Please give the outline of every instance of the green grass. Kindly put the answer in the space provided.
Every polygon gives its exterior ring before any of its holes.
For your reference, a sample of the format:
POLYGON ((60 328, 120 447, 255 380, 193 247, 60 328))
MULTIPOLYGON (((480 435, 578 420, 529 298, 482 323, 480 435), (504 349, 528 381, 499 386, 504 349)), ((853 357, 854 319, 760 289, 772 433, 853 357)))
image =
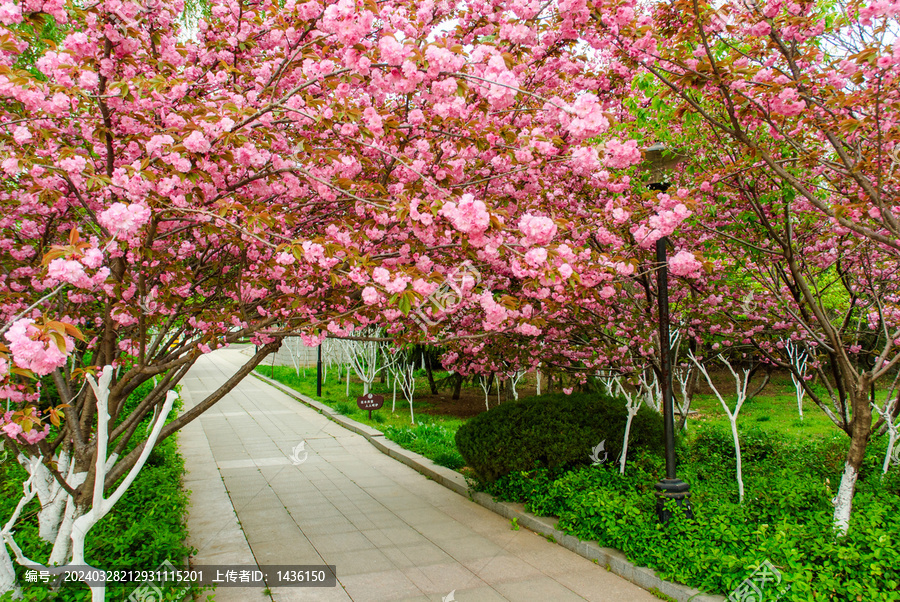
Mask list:
MULTIPOLYGON (((803 420, 800 419, 793 385, 789 376, 776 373, 760 395, 745 402, 742 407, 738 419, 739 428, 752 425, 761 428, 793 437, 808 438, 816 438, 841 432, 819 407, 806 396, 803 402, 803 420)), ((718 399, 712 394, 696 393, 690 409, 700 412, 700 417, 688 417, 688 429, 700 423, 729 427, 729 421, 718 399)), ((732 411, 736 400, 734 385, 730 374, 719 374, 719 379, 713 379, 717 384, 722 381, 721 392, 732 411)), ((830 404, 826 391, 822 387, 819 393, 821 398, 830 404)), ((876 391, 877 399, 882 400, 884 396, 884 391, 876 391)), ((709 390, 704 380, 702 390, 709 390)), ((751 389, 755 384, 755 380, 751 385, 751 389)))
MULTIPOLYGON (((326 404, 339 413, 383 432, 387 438, 410 450, 420 454, 443 466, 453 469, 460 469, 465 464, 455 446, 454 438, 457 430, 464 423, 462 419, 425 414, 420 411, 431 406, 429 402, 413 400, 413 408, 416 424, 411 424, 408 403, 398 390, 396 410, 392 412, 392 390, 376 380, 370 392, 385 396, 384 408, 373 411, 371 421, 367 411, 357 408, 356 397, 363 394, 363 384, 351 376, 350 396, 346 396, 346 380, 337 380, 337 370, 331 372, 323 383, 321 398, 316 396, 316 379, 314 370, 308 370, 306 376, 300 375, 290 366, 274 366, 274 379, 307 396, 326 404)), ((416 391, 429 392, 425 376, 417 379, 416 391)), ((271 378, 273 373, 272 366, 257 367, 257 372, 271 378)))

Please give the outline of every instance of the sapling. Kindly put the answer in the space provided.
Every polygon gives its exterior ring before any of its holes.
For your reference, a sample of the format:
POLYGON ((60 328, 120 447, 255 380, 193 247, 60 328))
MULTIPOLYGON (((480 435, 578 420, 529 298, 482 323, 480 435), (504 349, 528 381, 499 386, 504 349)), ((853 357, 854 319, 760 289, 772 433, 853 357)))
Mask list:
POLYGON ((784 344, 785 350, 788 356, 791 367, 791 379, 795 390, 795 394, 798 407, 799 420, 803 420, 803 400, 806 394, 806 390, 802 384, 802 380, 805 379, 807 372, 807 366, 809 355, 805 348, 792 340, 787 340, 784 344))
POLYGON ((697 367, 704 376, 707 382, 720 402, 729 419, 736 455, 736 469, 740 503, 744 501, 744 486, 742 478, 742 463, 739 436, 737 426, 737 421, 740 410, 747 397, 747 388, 749 383, 751 370, 748 368, 742 369, 743 377, 736 372, 729 361, 723 357, 719 359, 728 369, 735 379, 736 393, 737 398, 735 408, 733 412, 713 382, 704 364, 694 356, 693 352, 689 350, 688 357, 697 367))
POLYGON ((485 396, 485 400, 486 410, 489 410, 489 392, 490 384, 489 376, 485 374, 480 374, 478 380, 479 384, 485 396))
POLYGON ((626 391, 621 382, 621 376, 611 377, 612 384, 616 389, 618 394, 626 399, 627 416, 622 449, 620 460, 620 474, 624 474, 627 456, 631 425, 634 417, 640 408, 642 401, 642 396, 637 392, 626 391))
POLYGON ((410 411, 411 423, 415 425, 413 405, 413 397, 415 389, 415 365, 410 363, 402 366, 398 371, 398 380, 402 393, 409 403, 410 411))

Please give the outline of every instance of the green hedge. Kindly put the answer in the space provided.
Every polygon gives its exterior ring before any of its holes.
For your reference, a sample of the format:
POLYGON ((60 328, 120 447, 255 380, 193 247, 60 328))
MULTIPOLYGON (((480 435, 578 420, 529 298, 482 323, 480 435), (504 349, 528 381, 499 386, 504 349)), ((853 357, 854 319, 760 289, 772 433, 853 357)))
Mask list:
MULTIPOLYGON (((471 419, 458 430, 455 440, 459 451, 479 480, 488 483, 512 472, 590 463, 590 452, 603 440, 609 464, 620 455, 627 416, 626 405, 623 400, 594 394, 578 394, 569 396, 558 394, 533 397, 500 405, 471 419)), ((663 453, 663 422, 659 414, 642 406, 632 421, 629 442, 629 457, 634 458, 642 452, 663 453)))

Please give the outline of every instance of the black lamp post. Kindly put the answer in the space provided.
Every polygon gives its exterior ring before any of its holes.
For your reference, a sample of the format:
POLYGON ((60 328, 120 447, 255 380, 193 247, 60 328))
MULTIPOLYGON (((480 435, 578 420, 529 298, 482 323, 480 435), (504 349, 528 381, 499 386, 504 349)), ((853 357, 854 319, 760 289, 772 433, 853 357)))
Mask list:
POLYGON ((317 349, 317 374, 316 393, 317 397, 321 398, 322 394, 322 347, 321 342, 317 349))
MULTIPOLYGON (((668 239, 664 237, 656 241, 656 260, 660 351, 660 373, 666 456, 666 476, 655 485, 657 500, 656 508, 659 521, 665 524, 671 517, 672 512, 666 508, 667 503, 673 499, 688 519, 693 517, 689 501, 690 493, 689 485, 676 477, 674 409, 669 323, 668 276, 666 251, 668 239)), ((645 151, 652 181, 648 188, 652 190, 664 192, 671 186, 663 181, 663 169, 676 164, 683 159, 678 155, 663 157, 665 147, 661 144, 655 144, 645 151)))

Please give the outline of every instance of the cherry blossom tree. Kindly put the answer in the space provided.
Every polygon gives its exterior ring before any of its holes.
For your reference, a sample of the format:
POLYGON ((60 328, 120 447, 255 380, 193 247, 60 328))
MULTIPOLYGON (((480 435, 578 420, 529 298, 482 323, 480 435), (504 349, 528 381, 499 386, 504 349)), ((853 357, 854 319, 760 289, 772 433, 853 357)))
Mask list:
POLYGON ((790 362, 776 342, 786 335, 810 349, 809 367, 828 392, 824 399, 803 380, 805 393, 851 440, 835 506, 834 521, 839 534, 848 532, 853 494, 869 438, 884 426, 884 416, 873 420, 871 390, 897 366, 900 335, 894 309, 897 298, 894 283, 900 240, 896 211, 898 180, 898 14, 895 2, 699 2, 680 0, 643 4, 625 0, 579 3, 559 19, 559 29, 583 40, 609 61, 606 73, 611 81, 629 82, 632 95, 622 100, 630 115, 622 136, 634 140, 642 132, 673 148, 688 150, 691 160, 674 176, 704 210, 695 212, 691 238, 681 238, 685 250, 736 276, 731 283, 741 296, 713 301, 722 319, 717 343, 754 344, 769 362, 791 370, 790 362), (752 292, 755 308, 734 302, 752 292))
POLYGON ((3 416, 3 437, 44 476, 53 509, 45 534, 56 542, 51 559, 64 563, 77 546, 66 527, 92 511, 101 492, 135 469, 145 451, 204 412, 278 346, 282 336, 302 330, 309 346, 378 323, 402 329, 400 317, 412 313, 427 327, 463 308, 478 308, 468 327, 481 332, 508 330, 525 339, 542 334, 542 313, 563 306, 570 282, 593 288, 633 269, 616 252, 617 236, 596 226, 631 219, 643 242, 673 229, 689 212, 675 197, 660 200, 622 194, 640 154, 635 142, 613 134, 604 148, 591 141, 608 133, 614 118, 602 96, 612 87, 570 37, 562 35, 529 4, 505 8, 391 1, 383 3, 214 0, 192 36, 179 36, 180 1, 152 3, 108 0, 91 4, 7 1, 0 11, 0 166, 9 180, 0 192, 0 229, 3 335, 8 345, 0 351, 0 379, 12 411, 3 416), (152 414, 159 416, 169 392, 202 354, 251 336, 259 352, 217 391, 162 426, 152 442, 139 427, 152 414), (108 393, 108 443, 98 442, 99 397, 85 379, 114 366, 108 393), (467 261, 486 277, 453 289, 447 281, 467 261), (59 44, 45 44, 40 25, 49 19, 65 28, 59 44), (51 376, 61 398, 43 397, 36 377, 51 376), (133 408, 128 397, 146 381, 156 384, 133 408), (117 459, 98 473, 100 448, 117 459), (24 55, 34 57, 31 71, 21 64, 24 55))

